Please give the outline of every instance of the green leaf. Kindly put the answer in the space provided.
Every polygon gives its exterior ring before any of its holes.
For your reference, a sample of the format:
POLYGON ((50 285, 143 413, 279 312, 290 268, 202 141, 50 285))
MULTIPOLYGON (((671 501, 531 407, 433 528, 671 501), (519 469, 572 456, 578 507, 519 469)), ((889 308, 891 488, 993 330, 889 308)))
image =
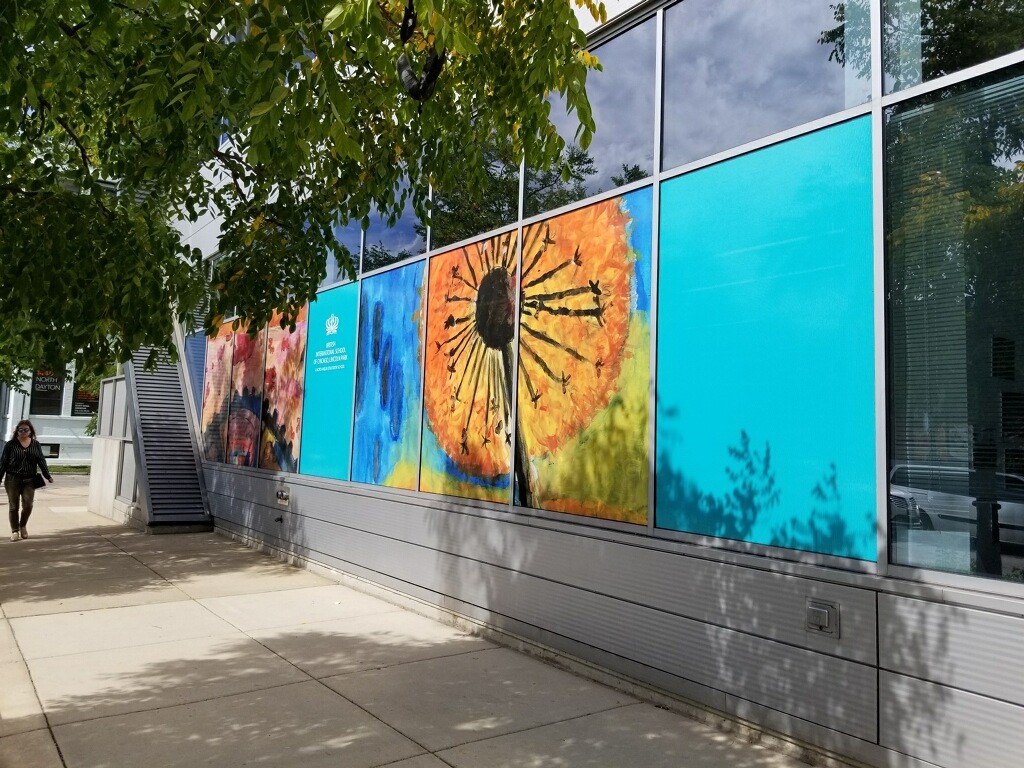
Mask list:
POLYGON ((322 31, 326 32, 331 31, 340 27, 343 21, 342 17, 345 12, 345 3, 339 3, 326 14, 322 27, 322 31))

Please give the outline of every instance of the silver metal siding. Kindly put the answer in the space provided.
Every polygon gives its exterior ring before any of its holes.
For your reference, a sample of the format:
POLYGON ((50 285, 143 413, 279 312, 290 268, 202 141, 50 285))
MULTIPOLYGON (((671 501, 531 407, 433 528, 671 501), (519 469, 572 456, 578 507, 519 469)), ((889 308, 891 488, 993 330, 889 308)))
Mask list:
MULTIPOLYGON (((626 546, 592 536, 584 529, 571 534, 530 525, 527 518, 502 524, 459 510, 440 509, 386 499, 370 492, 343 494, 290 481, 291 505, 288 515, 311 517, 531 574, 551 581, 569 584, 586 584, 588 590, 736 630, 868 664, 876 663, 876 615, 875 592, 666 553, 650 548, 639 537, 635 546, 626 546), (839 639, 810 633, 803 628, 807 597, 831 600, 840 606, 842 629, 839 639)), ((214 482, 224 492, 274 507, 274 494, 280 483, 270 478, 223 473, 214 482)))
POLYGON ((1024 706, 1024 619, 897 596, 879 595, 880 651, 880 667, 891 671, 1024 706))
MULTIPOLYGON (((209 480, 214 515, 314 553, 318 552, 529 624, 668 673, 868 741, 876 741, 876 673, 873 667, 707 622, 708 607, 692 608, 702 619, 689 618, 643 601, 639 583, 615 577, 644 572, 634 559, 650 550, 467 515, 452 514, 379 498, 341 494, 291 483, 291 512, 272 507, 273 490, 280 486, 273 479, 213 471, 209 480), (446 527, 446 520, 458 520, 456 531, 446 527), (310 516, 295 515, 298 508, 310 516)), ((668 581, 678 584, 678 592, 703 593, 698 605, 710 606, 720 601, 721 584, 716 583, 717 563, 658 553, 668 581), (676 563, 687 560, 696 578, 682 582, 674 572, 676 563)), ((788 619, 786 611, 773 620, 768 612, 747 624, 765 632, 788 619)), ((805 591, 776 589, 779 596, 797 595, 802 606, 805 591)), ((726 600, 717 611, 728 612, 731 601, 726 600)))
MULTIPOLYGON (((882 672, 879 679, 881 707, 881 745, 929 761, 946 768, 1019 768, 1024 754, 1024 708, 971 693, 888 672, 882 672)), ((1007 676, 1021 676, 1020 668, 1008 669, 1007 676)))

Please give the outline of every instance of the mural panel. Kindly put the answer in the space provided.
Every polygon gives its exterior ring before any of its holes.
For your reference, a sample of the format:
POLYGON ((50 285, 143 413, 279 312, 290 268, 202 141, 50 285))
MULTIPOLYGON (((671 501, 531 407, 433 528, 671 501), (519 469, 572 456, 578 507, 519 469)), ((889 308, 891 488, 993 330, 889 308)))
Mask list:
POLYGON ((267 329, 262 329, 253 337, 243 328, 239 328, 234 335, 231 377, 231 401, 228 424, 227 441, 227 463, 241 466, 256 467, 257 463, 261 428, 261 416, 263 408, 263 384, 267 329))
POLYGON ((430 263, 428 310, 426 315, 425 406, 420 491, 497 501, 508 501, 512 430, 512 372, 514 364, 515 288, 517 269, 517 234, 514 230, 434 257, 430 263))
POLYGON ((260 444, 259 468, 292 472, 298 471, 304 388, 304 368, 306 352, 308 306, 301 309, 297 318, 294 331, 280 326, 280 315, 273 316, 267 330, 266 366, 264 378, 264 394, 262 410, 262 436, 260 444))
POLYGON ((875 448, 871 124, 867 116, 676 178, 662 185, 660 226, 656 523, 657 527, 867 560, 875 559, 875 448))
POLYGON ((306 384, 300 468, 302 473, 343 480, 349 480, 349 464, 352 433, 352 402, 355 380, 355 358, 359 288, 358 283, 351 283, 319 294, 309 309, 308 346, 305 379, 306 384))
POLYGON ((201 428, 205 459, 215 462, 224 462, 226 457, 228 422, 231 388, 231 364, 233 345, 233 332, 231 323, 225 323, 207 343, 203 381, 201 428))
POLYGON ((356 406, 353 447, 352 480, 405 489, 415 490, 418 465, 421 387, 420 315, 422 311, 425 263, 417 262, 362 280, 356 382, 356 406))
POLYGON ((652 191, 649 187, 616 199, 604 201, 525 228, 523 242, 518 377, 518 412, 515 477, 517 504, 638 524, 646 524, 648 483, 648 411, 650 343, 649 297, 652 232, 652 191))

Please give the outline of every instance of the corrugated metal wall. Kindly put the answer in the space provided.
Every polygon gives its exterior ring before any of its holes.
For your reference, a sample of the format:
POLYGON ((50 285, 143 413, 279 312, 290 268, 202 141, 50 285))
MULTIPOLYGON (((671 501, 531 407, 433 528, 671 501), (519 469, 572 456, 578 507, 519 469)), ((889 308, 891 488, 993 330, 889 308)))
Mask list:
MULTIPOLYGON (((775 572, 771 561, 749 557, 751 565, 716 562, 715 551, 535 518, 481 510, 399 492, 206 465, 211 508, 219 526, 484 621, 723 711, 877 765, 915 765, 910 756, 942 766, 1017 766, 1024 743, 1024 645, 1024 618, 997 611, 965 608, 892 593, 898 582, 801 566, 804 576, 775 572), (841 633, 837 640, 805 630, 806 600, 812 597, 840 605, 841 633), (275 493, 286 486, 291 496, 287 508, 278 504, 275 493)), ((916 586, 913 591, 941 599, 943 593, 916 586)), ((1020 613, 1022 606, 1008 600, 1000 607, 1020 613)))

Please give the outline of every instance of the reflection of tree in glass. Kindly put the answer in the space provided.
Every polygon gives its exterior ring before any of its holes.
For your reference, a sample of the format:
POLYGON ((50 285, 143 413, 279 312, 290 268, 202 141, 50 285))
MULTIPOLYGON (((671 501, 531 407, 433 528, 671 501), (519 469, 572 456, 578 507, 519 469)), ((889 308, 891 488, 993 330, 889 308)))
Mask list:
POLYGON ((362 269, 364 273, 368 273, 372 271, 397 262, 413 256, 414 254, 407 249, 402 249, 393 252, 381 243, 371 245, 367 243, 363 255, 362 269))
MULTIPOLYGON (((953 72, 1013 51, 1024 44, 1024 3, 1018 0, 919 0, 886 0, 885 5, 882 42, 885 73, 897 90, 953 72)), ((847 22, 854 18, 870 18, 870 0, 848 0, 832 6, 837 27, 823 31, 819 43, 834 46, 829 59, 850 67, 863 79, 871 76, 870 41, 867 35, 846 35, 847 22)))
MULTIPOLYGON (((492 144, 482 148, 482 162, 487 172, 487 183, 483 190, 475 190, 465 186, 446 191, 435 190, 431 213, 431 247, 436 248, 467 239, 512 223, 518 217, 519 165, 513 160, 511 150, 502 151, 492 144)), ((425 236, 425 229, 421 226, 416 230, 421 236, 425 236)))
POLYGON ((889 374, 892 397, 891 451, 895 461, 974 468, 969 493, 977 498, 977 569, 997 576, 1002 573, 998 512, 993 506, 996 471, 1006 471, 1006 457, 1022 447, 1021 439, 1008 430, 1001 397, 1005 385, 991 374, 992 337, 1020 338, 1020 303, 1024 293, 1024 260, 1019 259, 1024 223, 1024 70, 1018 67, 891 109, 887 123, 887 196, 890 338, 893 351, 889 374), (924 354, 925 350, 947 370, 960 372, 957 379, 935 377, 924 354))
MULTIPOLYGON (((465 240, 512 223, 518 217, 519 167, 510 150, 491 145, 481 150, 489 181, 483 190, 475 190, 465 187, 453 190, 436 192, 431 215, 431 247, 435 248, 465 240)), ((584 150, 574 145, 565 149, 560 165, 543 172, 528 172, 526 182, 526 216, 557 208, 587 197, 586 179, 596 173, 594 159, 584 150), (566 169, 563 177, 562 166, 566 169)), ((416 231, 423 236, 425 228, 419 227, 416 231)))

